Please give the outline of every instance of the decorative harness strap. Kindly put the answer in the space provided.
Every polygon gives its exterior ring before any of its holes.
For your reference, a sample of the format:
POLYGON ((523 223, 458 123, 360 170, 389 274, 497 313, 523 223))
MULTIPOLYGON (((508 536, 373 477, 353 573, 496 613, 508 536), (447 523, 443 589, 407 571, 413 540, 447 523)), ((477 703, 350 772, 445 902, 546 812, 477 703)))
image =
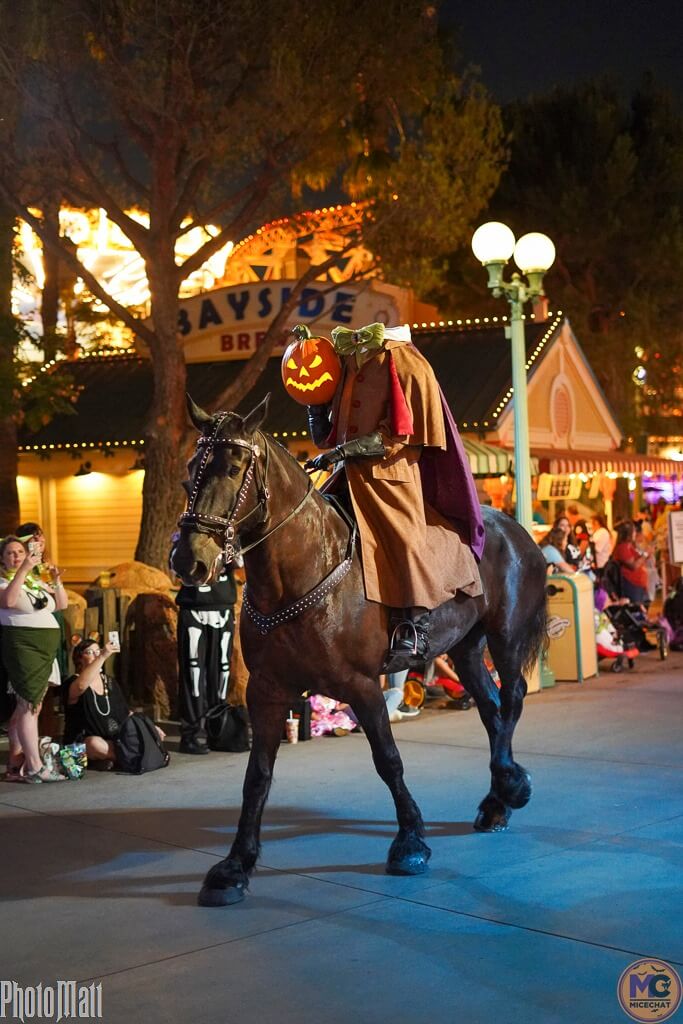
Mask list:
POLYGON ((266 636, 278 626, 297 617, 309 608, 321 602, 326 596, 348 573, 352 566, 352 558, 347 558, 341 563, 311 591, 293 603, 269 615, 264 615, 257 611, 245 594, 243 600, 243 607, 258 629, 261 635, 266 636))
POLYGON ((243 607, 258 629, 264 637, 278 626, 293 619, 322 601, 327 595, 351 570, 353 562, 353 555, 358 525, 354 523, 351 529, 344 560, 340 563, 318 584, 310 591, 294 602, 268 615, 261 614, 250 601, 245 588, 243 594, 243 607))
MULTIPOLYGON (((235 540, 238 528, 260 508, 265 512, 270 494, 267 485, 267 474, 269 454, 268 442, 264 439, 266 464, 262 481, 256 480, 260 500, 243 518, 237 521, 237 515, 246 497, 261 451, 259 445, 240 438, 217 437, 222 424, 228 414, 222 413, 217 416, 212 435, 198 438, 197 449, 204 449, 186 511, 179 517, 178 526, 191 526, 200 532, 224 534, 223 553, 225 566, 233 561, 236 555, 235 540), (238 491, 232 511, 226 516, 196 512, 195 507, 203 475, 214 447, 231 445, 247 449, 250 454, 250 461, 238 491)), ((301 598, 270 615, 263 615, 249 602, 245 586, 243 607, 262 635, 266 635, 279 625, 294 618, 323 599, 351 570, 358 525, 354 522, 350 529, 345 558, 315 587, 301 598)), ((307 491, 296 506, 285 518, 262 537, 241 549, 241 553, 246 553, 264 541, 289 521, 302 507, 314 490, 309 478, 307 491)))
POLYGON ((255 512, 262 507, 264 511, 270 495, 266 482, 268 458, 268 448, 265 444, 266 466, 263 481, 257 481, 259 496, 258 504, 239 521, 237 515, 246 497, 261 450, 259 445, 240 438, 225 437, 219 438, 218 433, 228 413, 218 414, 211 436, 201 436, 197 442, 197 449, 204 449, 189 499, 187 508, 178 521, 179 526, 189 525, 201 532, 214 533, 224 533, 224 560, 226 565, 233 561, 236 555, 235 540, 237 529, 255 512), (227 517, 194 511, 200 485, 209 459, 216 446, 235 446, 247 449, 250 454, 250 461, 238 491, 233 509, 227 517))

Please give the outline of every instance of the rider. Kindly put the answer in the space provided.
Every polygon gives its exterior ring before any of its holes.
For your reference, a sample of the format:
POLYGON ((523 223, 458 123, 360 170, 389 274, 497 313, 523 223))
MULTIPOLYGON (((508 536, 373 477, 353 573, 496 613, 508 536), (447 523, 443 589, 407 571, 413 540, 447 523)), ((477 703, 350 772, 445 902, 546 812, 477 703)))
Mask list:
POLYGON ((396 671, 426 661, 429 650, 429 612, 462 591, 472 597, 482 593, 477 561, 484 547, 484 529, 473 477, 455 424, 429 363, 412 344, 408 326, 388 330, 380 322, 355 331, 339 327, 332 332, 333 344, 343 363, 342 377, 331 406, 308 406, 310 434, 317 446, 331 448, 308 463, 309 468, 329 469, 343 462, 360 534, 366 598, 391 608, 392 641, 383 671, 396 671))

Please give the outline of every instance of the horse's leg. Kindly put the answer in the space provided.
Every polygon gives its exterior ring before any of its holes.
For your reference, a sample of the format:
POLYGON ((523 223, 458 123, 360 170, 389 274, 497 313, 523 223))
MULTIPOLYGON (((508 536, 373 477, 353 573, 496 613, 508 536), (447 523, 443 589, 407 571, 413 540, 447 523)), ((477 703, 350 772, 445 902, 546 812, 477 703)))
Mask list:
POLYGON ((492 751, 492 793, 509 809, 519 809, 527 804, 532 794, 531 778, 529 772, 512 757, 512 738, 523 707, 523 701, 527 691, 527 683, 522 672, 522 654, 520 645, 509 638, 492 633, 488 638, 489 650, 501 680, 500 695, 501 721, 502 725, 492 751))
POLYGON ((346 686, 344 696, 357 716, 370 744, 374 765, 379 775, 388 787, 394 800, 399 830, 389 850, 386 866, 387 873, 397 875, 416 875, 424 872, 432 852, 424 841, 424 825, 420 811, 404 782, 402 761, 391 731, 384 695, 375 682, 363 676, 346 686))
POLYGON ((252 746, 243 785, 243 801, 237 833, 227 857, 212 867, 205 877, 198 900, 200 906, 224 906, 239 902, 244 898, 260 849, 260 828, 262 815, 271 784, 274 764, 282 736, 290 700, 274 700, 266 693, 267 683, 261 685, 251 676, 248 688, 248 703, 252 729, 252 746))
POLYGON ((498 776, 495 770, 499 760, 499 750, 505 730, 501 709, 501 696, 482 658, 486 642, 482 626, 478 623, 449 653, 461 682, 474 699, 481 719, 488 734, 491 753, 490 767, 491 771, 491 788, 480 804, 474 826, 477 831, 502 831, 508 827, 510 809, 498 790, 498 776))

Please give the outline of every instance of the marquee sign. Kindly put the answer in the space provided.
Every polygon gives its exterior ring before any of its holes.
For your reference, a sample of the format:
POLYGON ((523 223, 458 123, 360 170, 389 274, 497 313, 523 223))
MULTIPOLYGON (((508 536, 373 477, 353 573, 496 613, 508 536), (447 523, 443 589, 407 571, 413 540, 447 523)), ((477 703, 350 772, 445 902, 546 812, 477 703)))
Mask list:
MULTIPOLYGON (((245 359, 254 353, 265 336, 269 324, 289 298, 295 281, 276 281, 234 285, 197 295, 182 301, 178 319, 178 333, 185 343, 186 357, 189 362, 222 359, 245 359)), ((328 335, 336 325, 362 326, 376 321, 393 326, 405 321, 407 312, 401 299, 401 290, 373 280, 370 284, 343 284, 336 286, 326 282, 315 283, 304 289, 290 316, 290 324, 304 323, 311 327, 314 334, 328 335)))

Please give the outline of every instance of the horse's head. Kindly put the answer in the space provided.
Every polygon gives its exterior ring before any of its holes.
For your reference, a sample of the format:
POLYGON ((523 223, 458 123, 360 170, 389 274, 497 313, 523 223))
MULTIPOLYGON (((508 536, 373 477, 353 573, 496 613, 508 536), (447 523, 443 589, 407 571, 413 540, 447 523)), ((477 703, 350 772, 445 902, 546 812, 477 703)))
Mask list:
POLYGON ((200 434, 195 452, 188 465, 188 480, 182 484, 188 495, 188 505, 179 522, 180 532, 171 556, 171 568, 187 585, 203 585, 216 578, 225 560, 232 561, 239 524, 248 518, 250 526, 257 526, 258 502, 251 498, 258 461, 264 450, 264 439, 256 433, 266 417, 269 395, 245 417, 232 413, 207 414, 188 396, 189 417, 200 434))

